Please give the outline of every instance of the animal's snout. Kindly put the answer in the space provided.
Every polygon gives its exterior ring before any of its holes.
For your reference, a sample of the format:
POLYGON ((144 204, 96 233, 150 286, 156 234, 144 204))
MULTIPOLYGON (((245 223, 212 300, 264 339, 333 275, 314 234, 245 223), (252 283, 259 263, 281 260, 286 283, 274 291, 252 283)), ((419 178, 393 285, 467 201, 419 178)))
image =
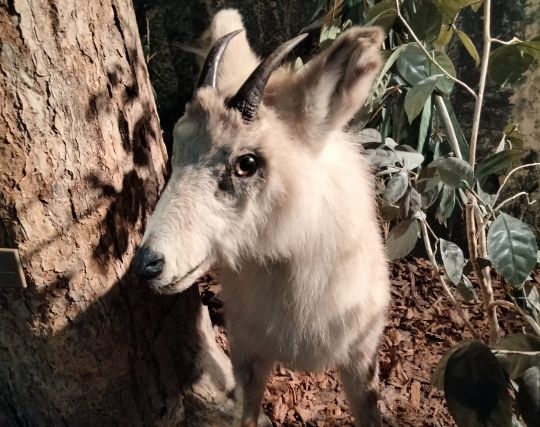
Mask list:
POLYGON ((161 274, 164 266, 164 256, 161 254, 153 251, 144 246, 138 250, 134 259, 133 268, 136 275, 141 278, 147 280, 155 278, 161 274))

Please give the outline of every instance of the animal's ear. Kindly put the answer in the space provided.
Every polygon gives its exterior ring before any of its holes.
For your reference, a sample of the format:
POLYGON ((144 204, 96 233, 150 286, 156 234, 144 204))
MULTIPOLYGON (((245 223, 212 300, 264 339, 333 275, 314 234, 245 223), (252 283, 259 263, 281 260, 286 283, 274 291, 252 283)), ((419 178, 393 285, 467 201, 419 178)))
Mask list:
POLYGON ((312 60, 293 78, 281 80, 278 75, 269 91, 268 104, 272 105, 280 116, 294 121, 294 127, 303 132, 322 132, 341 128, 347 124, 364 103, 371 89, 374 79, 383 63, 379 51, 384 38, 384 32, 378 27, 354 27, 343 34, 326 50, 312 60))
POLYGON ((235 93, 242 84, 249 76, 259 63, 259 60, 250 47, 242 20, 240 13, 235 9, 224 9, 215 14, 209 27, 203 34, 200 41, 202 57, 204 60, 214 42, 223 36, 227 34, 240 29, 244 29, 244 31, 233 38, 230 42, 222 57, 218 71, 217 82, 217 87, 220 92, 229 95, 235 93))

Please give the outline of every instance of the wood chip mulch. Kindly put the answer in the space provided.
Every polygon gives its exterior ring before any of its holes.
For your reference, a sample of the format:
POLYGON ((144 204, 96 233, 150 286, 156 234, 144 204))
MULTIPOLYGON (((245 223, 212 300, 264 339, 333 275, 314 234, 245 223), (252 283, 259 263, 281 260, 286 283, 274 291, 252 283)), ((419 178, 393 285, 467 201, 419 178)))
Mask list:
MULTIPOLYGON (((433 275, 429 261, 415 258, 409 262, 395 263, 392 268, 392 300, 386 329, 380 351, 381 408, 386 426, 404 427, 413 426, 455 426, 444 402, 443 393, 430 384, 430 377, 442 355, 458 341, 473 338, 447 299, 433 275)), ((263 407, 266 414, 275 426, 352 426, 353 422, 337 371, 331 369, 321 372, 295 372, 277 364, 269 381, 264 396, 263 407)), ((203 302, 209 309, 218 343, 227 352, 228 346, 224 324, 222 303, 219 298, 220 285, 210 276, 206 276, 199 285, 203 302)), ((513 311, 501 306, 498 311, 501 335, 519 332, 529 332, 523 319, 513 311)), ((487 330, 480 302, 468 303, 461 301, 473 325, 487 342, 487 330)), ((504 299, 504 294, 496 277, 493 277, 493 286, 496 299, 504 299)), ((533 282, 540 288, 540 270, 533 275, 533 282)))

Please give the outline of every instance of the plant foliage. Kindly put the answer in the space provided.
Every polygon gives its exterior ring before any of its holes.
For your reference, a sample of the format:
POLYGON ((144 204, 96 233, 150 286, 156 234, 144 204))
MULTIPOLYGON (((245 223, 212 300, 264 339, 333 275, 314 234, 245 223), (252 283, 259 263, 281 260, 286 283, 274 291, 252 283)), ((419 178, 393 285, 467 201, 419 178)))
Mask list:
MULTIPOLYGON (((468 163, 471 138, 465 135, 455 113, 451 97, 457 85, 461 85, 478 100, 478 95, 456 77, 456 69, 445 48, 452 42, 462 47, 475 65, 487 70, 490 84, 495 88, 520 81, 529 68, 540 61, 540 39, 498 41, 484 62, 471 38, 459 26, 461 12, 468 7, 478 14, 478 24, 482 25, 481 13, 485 13, 484 0, 334 0, 328 6, 328 12, 322 19, 320 42, 323 49, 351 25, 379 25, 387 31, 385 62, 377 79, 366 112, 359 114, 350 127, 376 171, 381 216, 388 223, 387 244, 389 256, 393 261, 406 256, 414 249, 421 235, 437 273, 441 260, 447 280, 452 284, 448 292, 456 292, 467 301, 477 299, 476 286, 466 275, 474 269, 476 273, 492 267, 510 284, 515 306, 536 330, 540 332, 540 297, 537 290, 526 282, 538 261, 538 250, 534 233, 527 224, 503 211, 507 200, 500 200, 501 188, 522 157, 523 137, 512 122, 501 130, 501 139, 493 143, 491 152, 478 162, 468 163), (482 230, 468 229, 469 248, 461 248, 457 243, 435 236, 429 223, 436 221, 445 226, 450 218, 463 220, 466 209, 482 230), (467 260, 471 243, 477 241, 477 234, 487 231, 487 255, 467 260), (438 262, 434 251, 441 255, 438 262)), ((512 415, 512 401, 507 387, 512 384, 522 419, 531 426, 540 419, 540 350, 537 339, 530 335, 515 335, 501 340, 494 350, 477 340, 466 342, 452 349, 439 365, 433 382, 445 392, 450 411, 460 426, 507 426, 520 424, 512 415)))

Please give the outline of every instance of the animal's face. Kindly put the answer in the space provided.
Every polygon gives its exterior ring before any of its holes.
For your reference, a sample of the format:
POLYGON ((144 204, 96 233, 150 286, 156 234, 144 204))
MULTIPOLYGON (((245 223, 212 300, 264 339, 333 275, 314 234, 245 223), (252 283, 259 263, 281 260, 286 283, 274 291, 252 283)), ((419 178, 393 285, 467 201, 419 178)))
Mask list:
POLYGON ((154 278, 150 267, 148 277, 151 283, 159 292, 170 293, 185 289, 219 260, 234 264, 237 257, 253 250, 252 246, 263 228, 282 192, 283 186, 272 167, 273 163, 280 162, 279 144, 271 140, 275 132, 263 118, 253 123, 245 123, 238 111, 227 109, 223 98, 211 89, 202 89, 188 107, 185 114, 175 127, 171 177, 148 223, 142 243, 142 251, 149 257, 154 257, 157 274, 154 278))
MULTIPOLYGON (((140 248, 134 260, 135 271, 159 292, 174 293, 182 291, 217 262, 226 263, 234 269, 246 257, 256 258, 261 264, 284 257, 286 241, 294 239, 292 226, 288 237, 282 224, 294 218, 294 198, 305 199, 309 191, 317 192, 317 178, 326 173, 319 167, 318 158, 332 132, 341 130, 365 100, 380 63, 378 48, 382 40, 382 32, 377 28, 363 29, 359 28, 348 32, 308 65, 300 75, 283 72, 274 76, 265 93, 265 86, 273 70, 283 58, 303 37, 299 37, 281 46, 259 65, 234 96, 228 97, 215 88, 219 60, 212 62, 216 55, 223 54, 223 39, 232 38, 234 32, 216 42, 203 68, 202 85, 175 127, 171 177, 150 219, 140 248), (307 191, 290 191, 293 186, 307 191)), ((226 69, 235 70, 230 60, 226 69)))

